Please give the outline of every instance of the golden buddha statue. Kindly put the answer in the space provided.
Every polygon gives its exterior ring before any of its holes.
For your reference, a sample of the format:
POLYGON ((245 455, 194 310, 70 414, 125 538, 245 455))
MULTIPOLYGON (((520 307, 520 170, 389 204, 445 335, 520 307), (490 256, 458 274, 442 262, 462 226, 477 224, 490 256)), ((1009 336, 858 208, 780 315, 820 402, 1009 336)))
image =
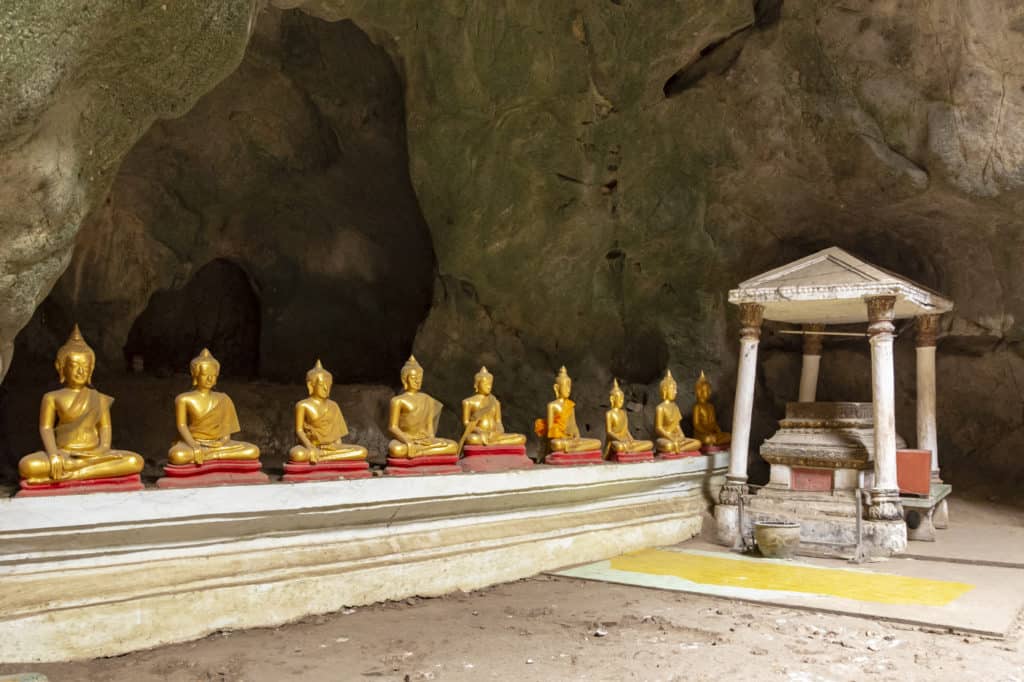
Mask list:
POLYGON ((462 420, 465 430, 463 439, 466 444, 487 446, 496 445, 524 445, 526 441, 525 435, 505 432, 502 421, 500 401, 492 394, 493 376, 484 366, 474 375, 474 395, 462 401, 462 420))
POLYGON ((391 399, 389 412, 388 427, 394 438, 389 444, 389 456, 393 458, 410 458, 458 454, 459 448, 455 441, 435 436, 438 422, 443 405, 426 393, 421 392, 423 377, 423 369, 412 355, 401 368, 401 380, 404 392, 391 399))
POLYGON ((55 366, 63 388, 44 394, 40 407, 39 430, 44 450, 22 457, 19 463, 19 473, 24 482, 34 485, 109 478, 139 474, 145 465, 143 457, 134 452, 111 449, 112 429, 110 410, 113 399, 89 386, 95 365, 95 352, 86 344, 76 324, 67 341, 57 351, 55 366))
POLYGON ((694 429, 694 434, 704 445, 715 446, 723 446, 731 443, 731 433, 722 431, 718 425, 714 406, 709 402, 712 391, 711 384, 702 371, 695 385, 695 394, 697 401, 693 408, 692 414, 694 429))
POLYGON ((348 434, 347 426, 339 405, 329 397, 333 382, 333 375, 326 370, 318 359, 315 366, 306 373, 306 384, 309 397, 297 402, 295 406, 295 432, 300 442, 289 451, 289 462, 314 464, 332 461, 363 460, 367 459, 367 449, 359 445, 343 443, 342 438, 348 434))
POLYGON ((623 408, 624 394, 618 385, 617 380, 613 380, 613 387, 609 395, 610 409, 605 413, 607 438, 606 455, 612 453, 629 453, 652 452, 654 443, 648 440, 640 440, 634 439, 629 430, 628 417, 626 412, 623 408))
POLYGON ((176 426, 181 439, 170 448, 168 458, 171 465, 201 464, 210 460, 258 460, 260 453, 258 447, 251 443, 233 440, 229 437, 240 430, 235 407, 230 397, 226 394, 212 391, 218 379, 220 364, 205 347, 189 364, 194 390, 177 395, 175 399, 176 426))
POLYGON ((553 386, 556 399, 547 405, 547 418, 544 426, 551 452, 573 453, 601 451, 601 442, 596 439, 581 437, 575 417, 575 403, 570 399, 571 391, 571 379, 567 373, 566 368, 562 365, 553 386))
POLYGON ((660 390, 662 401, 656 408, 655 421, 656 444, 658 453, 675 454, 700 450, 701 440, 686 437, 681 427, 681 413, 675 401, 677 394, 678 386, 668 369, 665 376, 660 383, 660 390))

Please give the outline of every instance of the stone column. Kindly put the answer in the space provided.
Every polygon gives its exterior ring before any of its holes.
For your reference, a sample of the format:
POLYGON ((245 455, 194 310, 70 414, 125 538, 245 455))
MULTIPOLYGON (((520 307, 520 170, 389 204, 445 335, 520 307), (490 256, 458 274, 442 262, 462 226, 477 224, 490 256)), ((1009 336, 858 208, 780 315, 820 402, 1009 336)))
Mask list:
POLYGON ((747 465, 756 373, 757 355, 763 312, 763 305, 743 302, 740 306, 740 351, 733 414, 730 464, 726 482, 721 491, 715 513, 719 541, 733 546, 741 537, 738 514, 739 499, 747 490, 747 465))
MULTIPOLYGON (((941 483, 937 451, 936 396, 936 373, 935 358, 940 316, 933 314, 916 317, 917 411, 917 448, 931 451, 931 477, 933 482, 941 483)), ((948 509, 945 499, 933 513, 933 524, 938 528, 945 528, 948 524, 948 509)))
MULTIPOLYGON (((871 503, 866 509, 867 519, 885 521, 902 521, 902 509, 900 504, 896 468, 896 443, 893 344, 895 296, 877 296, 866 299, 869 323, 868 330, 871 348, 873 411, 874 425, 874 487, 871 491, 871 503)), ((890 549, 898 551, 905 547, 905 529, 904 525, 903 547, 890 549)))
POLYGON ((798 398, 798 402, 814 402, 816 398, 816 392, 822 348, 823 336, 819 333, 824 331, 825 324, 805 324, 802 328, 804 333, 803 340, 803 349, 802 364, 798 398))

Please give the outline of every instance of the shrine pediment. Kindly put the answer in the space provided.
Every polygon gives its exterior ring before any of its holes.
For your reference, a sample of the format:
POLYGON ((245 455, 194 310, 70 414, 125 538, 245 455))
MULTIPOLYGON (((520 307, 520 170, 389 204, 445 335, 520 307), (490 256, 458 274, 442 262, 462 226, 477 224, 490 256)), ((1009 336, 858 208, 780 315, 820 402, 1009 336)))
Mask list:
POLYGON ((928 314, 939 314, 952 309, 952 302, 924 286, 862 260, 837 247, 830 247, 804 258, 748 279, 729 292, 729 301, 734 304, 757 303, 764 305, 764 319, 795 323, 851 323, 867 321, 866 298, 887 295, 896 296, 896 318, 905 318, 928 314))

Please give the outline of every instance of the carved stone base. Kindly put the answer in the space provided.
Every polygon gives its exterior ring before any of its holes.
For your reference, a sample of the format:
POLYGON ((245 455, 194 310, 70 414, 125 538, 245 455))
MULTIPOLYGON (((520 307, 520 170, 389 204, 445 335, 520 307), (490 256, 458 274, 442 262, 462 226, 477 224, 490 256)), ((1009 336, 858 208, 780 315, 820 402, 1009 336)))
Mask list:
POLYGON ((602 451, 593 451, 576 453, 554 452, 547 455, 544 464, 565 466, 566 465, 578 465, 603 464, 603 460, 602 451))
POLYGON ((244 485, 269 483, 269 478, 261 469, 260 460, 214 460, 198 465, 193 464, 181 465, 165 465, 164 470, 165 476, 157 480, 157 488, 180 488, 203 487, 226 485, 244 485))
POLYGON ((462 469, 458 466, 459 455, 439 455, 411 458, 387 458, 387 466, 385 470, 388 475, 397 476, 408 476, 462 473, 462 469))
POLYGON ((19 483, 21 490, 14 496, 19 497, 35 497, 105 492, 118 492, 142 490, 143 487, 139 473, 123 476, 97 479, 66 481, 57 483, 39 484, 30 484, 23 480, 19 483))
POLYGON ((609 461, 620 463, 626 463, 649 462, 654 461, 654 454, 650 451, 645 452, 625 453, 617 453, 613 452, 610 457, 609 461))
POLYGON ((532 468, 535 464, 526 454, 526 446, 508 445, 485 446, 479 445, 466 445, 463 451, 464 456, 460 463, 461 468, 468 472, 486 473, 510 470, 532 468))
POLYGON ((285 463, 283 481, 294 482, 328 480, 368 478, 372 477, 367 460, 351 460, 347 461, 319 462, 315 464, 303 463, 285 463))
POLYGON ((871 490, 870 493, 871 498, 865 514, 866 518, 870 520, 883 521, 903 521, 903 512, 899 497, 900 494, 898 490, 871 490))

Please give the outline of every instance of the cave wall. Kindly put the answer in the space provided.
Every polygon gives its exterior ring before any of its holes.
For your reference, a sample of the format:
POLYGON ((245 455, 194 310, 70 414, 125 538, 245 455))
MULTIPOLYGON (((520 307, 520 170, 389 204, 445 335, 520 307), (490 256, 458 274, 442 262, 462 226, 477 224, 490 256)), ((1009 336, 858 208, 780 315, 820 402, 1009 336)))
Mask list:
MULTIPOLYGON (((736 312, 724 302, 727 289, 755 274, 833 244, 941 291, 957 303, 939 342, 939 423, 942 464, 959 479, 975 472, 1020 483, 1021 398, 1024 279, 1016 265, 1024 238, 1024 134, 1015 128, 1024 107, 1024 7, 1011 1, 967 0, 960 2, 765 0, 698 0, 657 5, 626 0, 497 3, 340 0, 273 0, 277 9, 297 8, 328 21, 351 20, 390 54, 403 83, 410 177, 436 252, 438 276, 428 317, 416 336, 414 349, 427 371, 426 387, 453 406, 470 390, 472 373, 481 362, 492 368, 513 429, 524 430, 543 409, 554 373, 563 362, 575 377, 582 422, 597 426, 612 374, 621 377, 637 422, 649 423, 657 374, 668 363, 687 391, 701 368, 713 378, 722 423, 727 425, 735 367, 736 312)), ((17 298, 0 327, 0 346, 26 321, 69 256, 69 242, 88 206, 98 206, 105 192, 86 189, 71 208, 44 196, 43 207, 63 222, 63 240, 26 242, 25 251, 53 274, 10 282, 13 259, 0 256, 0 292, 17 298)), ((796 345, 767 342, 760 369, 755 437, 767 435, 795 379, 796 345)), ((828 346, 822 368, 822 396, 847 397, 863 388, 863 349, 828 346)), ((45 122, 76 105, 72 99, 40 98, 30 120, 39 132, 34 148, 69 149, 45 122)), ((913 364, 897 356, 900 430, 912 435, 913 364)), ((0 197, 16 219, 49 235, 37 204, 16 193, 0 197)), ((36 159, 0 133, 2 165, 36 159)), ((105 148, 113 166, 130 144, 105 148)), ((39 165, 30 177, 48 178, 54 173, 39 165)), ((203 88, 184 88, 181 97, 193 97, 203 88)), ((15 72, 16 83, 34 82, 15 72)))

